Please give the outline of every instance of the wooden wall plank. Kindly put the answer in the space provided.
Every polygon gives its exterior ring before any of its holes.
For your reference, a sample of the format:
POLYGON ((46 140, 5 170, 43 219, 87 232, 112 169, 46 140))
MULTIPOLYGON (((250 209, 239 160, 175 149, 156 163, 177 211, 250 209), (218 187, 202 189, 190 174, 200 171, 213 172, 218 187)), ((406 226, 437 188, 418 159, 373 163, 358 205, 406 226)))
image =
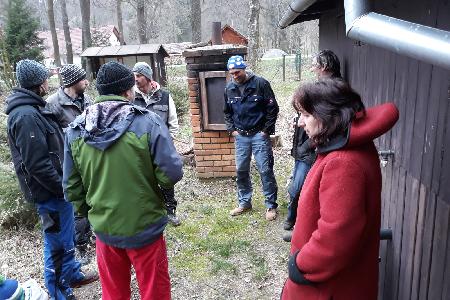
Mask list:
MULTIPOLYGON (((431 189, 432 183, 433 170, 435 155, 435 150, 436 145, 438 129, 438 117, 442 100, 437 98, 432 88, 436 88, 436 84, 430 78, 430 82, 429 93, 428 99, 424 99, 428 104, 428 101, 437 102, 437 104, 433 105, 429 105, 427 112, 427 117, 426 121, 424 125, 425 131, 425 139, 422 152, 422 160, 421 175, 420 177, 422 182, 427 188, 431 189), (429 100, 434 99, 436 100, 429 100)), ((431 72, 430 76, 434 73, 432 66, 430 72, 431 72)))
POLYGON ((401 238, 401 232, 399 233, 395 230, 396 212, 397 203, 399 199, 398 196, 398 191, 400 172, 400 168, 392 167, 392 178, 390 194, 390 207, 393 208, 389 210, 388 216, 388 220, 389 226, 393 232, 393 236, 391 241, 386 241, 386 263, 384 281, 384 289, 383 294, 379 294, 379 299, 393 299, 394 287, 396 283, 394 280, 395 276, 393 275, 397 274, 394 264, 395 255, 394 250, 394 241, 401 238))
POLYGON ((392 229, 394 234, 393 240, 393 244, 394 248, 393 251, 394 255, 393 264, 393 278, 394 284, 392 294, 392 299, 397 299, 400 282, 400 269, 402 248, 403 224, 405 199, 406 177, 406 171, 400 166, 399 179, 399 183, 397 193, 397 200, 395 214, 395 224, 392 229))
POLYGON ((437 99, 429 99, 431 76, 431 65, 420 62, 418 64, 418 79, 417 84, 415 112, 412 127, 413 125, 413 134, 411 139, 409 171, 413 177, 420 179, 422 164, 422 158, 425 141, 425 134, 426 126, 423 125, 427 123, 427 115, 428 108, 438 105, 437 99), (420 159, 413 159, 418 158, 420 159))
POLYGON ((410 299, 411 297, 412 274, 414 269, 413 264, 415 245, 417 218, 419 187, 419 181, 411 176, 410 174, 407 174, 406 181, 405 206, 403 227, 402 244, 402 252, 400 262, 400 274, 399 299, 410 299))
MULTIPOLYGON (((434 98, 439 99, 439 109, 437 119, 437 128, 435 145, 433 151, 434 154, 432 171, 431 188, 433 192, 439 195, 444 196, 439 190, 441 181, 441 176, 442 172, 448 171, 449 168, 444 167, 444 153, 450 151, 444 148, 446 143, 445 136, 447 130, 447 134, 450 129, 448 111, 449 102, 448 97, 448 89, 450 82, 449 77, 445 77, 443 73, 445 73, 441 68, 434 67, 432 73, 432 78, 430 98, 434 98)), ((448 186, 448 182, 444 182, 444 186, 448 186)), ((446 74, 450 74, 447 70, 446 74)), ((446 197, 450 197, 449 193, 446 197)))
MULTIPOLYGON (((397 189, 391 185, 395 184, 393 178, 393 164, 389 163, 384 167, 382 169, 382 178, 383 182, 382 191, 382 212, 381 229, 387 229, 391 228, 390 220, 390 216, 391 208, 394 209, 396 204, 391 202, 396 198, 391 196, 391 191, 397 189)), ((386 268, 387 270, 388 251, 392 250, 392 247, 388 247, 388 244, 392 242, 387 240, 385 241, 380 241, 380 256, 381 260, 379 266, 379 295, 384 295, 385 279, 387 275, 386 268)))
POLYGON ((421 276, 421 263, 423 248, 424 224, 425 220, 426 204, 426 198, 427 196, 426 191, 426 187, 421 183, 420 188, 418 204, 417 223, 417 228, 415 240, 414 245, 415 249, 414 251, 413 266, 414 268, 412 274, 411 300, 419 300, 419 284, 421 276))
MULTIPOLYGON (((406 102, 406 108, 404 111, 405 119, 404 117, 403 132, 404 134, 402 138, 403 139, 402 156, 402 166, 404 166, 406 170, 410 170, 411 166, 415 163, 419 163, 418 160, 411 159, 411 146, 413 142, 413 133, 416 108, 418 69, 418 62, 414 60, 408 60, 407 76, 407 80, 404 88, 406 89, 405 91, 401 90, 402 93, 399 96, 401 100, 406 102)), ((417 174, 412 174, 418 178, 417 174)))
POLYGON ((436 216, 433 243, 433 248, 430 275, 430 282, 428 292, 428 299, 440 299, 444 288, 444 284, 448 285, 449 281, 444 283, 444 270, 447 251, 447 243, 449 232, 450 210, 450 205, 438 198, 437 203, 436 216))
POLYGON ((448 83, 447 95, 445 95, 445 91, 442 90, 442 94, 441 98, 443 99, 447 96, 447 110, 443 106, 441 109, 446 112, 444 119, 445 134, 444 141, 445 141, 443 146, 441 149, 441 153, 442 163, 440 166, 442 170, 441 172, 439 182, 440 180, 438 195, 442 199, 448 204, 450 204, 450 77, 448 83))
POLYGON ((436 195, 428 190, 427 190, 425 219, 424 226, 422 246, 422 254, 420 270, 421 270, 421 275, 419 285, 419 295, 418 299, 427 299, 428 289, 429 285, 431 258, 433 247, 434 223, 436 212, 436 195))
MULTIPOLYGON (((450 284, 447 283, 450 283, 450 255, 448 251, 447 251, 446 258, 445 269, 443 282, 444 284, 441 300, 446 300, 450 299, 450 284)), ((450 247, 450 234, 448 234, 447 237, 447 249, 450 247)))

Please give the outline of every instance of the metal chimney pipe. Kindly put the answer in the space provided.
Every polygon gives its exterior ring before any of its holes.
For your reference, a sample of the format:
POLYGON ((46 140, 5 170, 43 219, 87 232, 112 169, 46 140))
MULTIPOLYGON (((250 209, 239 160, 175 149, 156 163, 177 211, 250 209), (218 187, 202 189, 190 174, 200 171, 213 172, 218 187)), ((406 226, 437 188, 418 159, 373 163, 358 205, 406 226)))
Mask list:
POLYGON ((222 43, 222 37, 221 22, 212 22, 212 37, 211 39, 212 45, 221 45, 222 43))
POLYGON ((346 30, 347 36, 356 40, 395 52, 401 55, 405 55, 418 60, 424 61, 443 68, 450 69, 450 32, 394 18, 369 11, 368 0, 344 0, 346 30))
POLYGON ((282 29, 286 28, 299 14, 317 1, 315 0, 294 0, 289 6, 289 10, 287 11, 279 22, 278 26, 282 29))

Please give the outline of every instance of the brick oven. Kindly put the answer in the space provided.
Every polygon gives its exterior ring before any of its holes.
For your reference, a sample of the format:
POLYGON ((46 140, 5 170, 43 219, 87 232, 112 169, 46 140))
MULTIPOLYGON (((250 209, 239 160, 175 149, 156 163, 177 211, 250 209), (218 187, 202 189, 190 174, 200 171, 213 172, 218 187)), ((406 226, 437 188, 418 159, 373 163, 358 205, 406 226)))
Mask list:
POLYGON ((229 136, 225 126, 223 111, 224 99, 224 90, 228 74, 226 64, 228 58, 234 55, 240 55, 245 56, 247 53, 247 47, 234 45, 214 45, 185 50, 183 53, 186 63, 188 82, 190 109, 190 114, 194 140, 194 155, 198 177, 204 178, 225 177, 235 176, 234 138, 229 136))

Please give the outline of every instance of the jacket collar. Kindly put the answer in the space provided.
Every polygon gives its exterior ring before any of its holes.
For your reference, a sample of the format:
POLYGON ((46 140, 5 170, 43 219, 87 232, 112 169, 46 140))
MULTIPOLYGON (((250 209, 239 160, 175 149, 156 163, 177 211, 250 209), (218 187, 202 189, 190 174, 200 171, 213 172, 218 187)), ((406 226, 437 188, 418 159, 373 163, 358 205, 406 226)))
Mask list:
MULTIPOLYGON (((57 99, 59 104, 63 106, 76 106, 76 105, 73 101, 75 100, 65 93, 64 88, 65 87, 60 87, 58 90, 58 95, 57 99)), ((86 104, 86 97, 83 95, 85 94, 78 95, 79 98, 81 98, 83 103, 86 104)))
POLYGON ((348 128, 344 133, 334 137, 331 139, 325 144, 321 146, 318 146, 316 150, 317 153, 325 153, 340 149, 345 147, 347 144, 349 140, 350 134, 349 136, 350 131, 348 128))
POLYGON ((386 103, 366 109, 366 114, 357 113, 354 120, 351 123, 348 129, 342 134, 331 139, 324 145, 317 147, 317 153, 324 153, 340 149, 345 147, 349 148, 358 146, 372 141, 385 133, 393 127, 399 118, 399 112, 394 103, 386 103))

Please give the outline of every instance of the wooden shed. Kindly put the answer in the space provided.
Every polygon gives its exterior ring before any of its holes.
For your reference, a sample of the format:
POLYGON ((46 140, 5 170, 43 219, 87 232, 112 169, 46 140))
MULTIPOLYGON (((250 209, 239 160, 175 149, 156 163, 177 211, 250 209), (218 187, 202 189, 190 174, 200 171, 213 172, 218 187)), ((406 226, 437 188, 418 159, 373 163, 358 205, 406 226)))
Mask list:
MULTIPOLYGON (((310 1, 301 9, 290 20, 283 18, 280 22, 281 27, 313 19, 319 19, 319 48, 333 50, 340 58, 343 77, 360 93, 367 107, 390 101, 395 102, 400 111, 400 120, 393 129, 376 141, 378 149, 386 154, 393 153, 388 159, 388 163, 382 168, 383 180, 382 203, 382 228, 392 228, 392 241, 381 241, 379 271, 379 299, 450 299, 450 63, 448 59, 450 30, 450 2, 446 0, 423 1, 419 0, 397 0, 358 1, 358 5, 368 4, 377 17, 384 15, 390 24, 371 25, 368 29, 380 32, 395 22, 410 24, 409 28, 389 40, 382 40, 383 47, 366 39, 349 38, 346 20, 353 11, 346 9, 349 1, 335 0, 310 1), (439 62, 439 55, 426 56, 426 50, 416 52, 400 51, 401 47, 394 46, 396 39, 405 39, 406 44, 412 42, 418 31, 422 31, 420 47, 431 46, 429 51, 441 51, 443 59, 439 62), (435 39, 442 41, 434 44, 435 39)), ((369 13, 360 16, 366 17, 369 13)))
POLYGON ((154 80, 165 86, 167 81, 164 58, 169 56, 164 47, 160 44, 141 44, 139 45, 126 45, 102 47, 92 47, 85 49, 81 55, 81 57, 86 57, 90 64, 95 77, 101 65, 102 65, 110 61, 117 61, 128 66, 128 67, 132 68, 136 62, 140 62, 143 61, 148 63, 152 67, 154 80))

